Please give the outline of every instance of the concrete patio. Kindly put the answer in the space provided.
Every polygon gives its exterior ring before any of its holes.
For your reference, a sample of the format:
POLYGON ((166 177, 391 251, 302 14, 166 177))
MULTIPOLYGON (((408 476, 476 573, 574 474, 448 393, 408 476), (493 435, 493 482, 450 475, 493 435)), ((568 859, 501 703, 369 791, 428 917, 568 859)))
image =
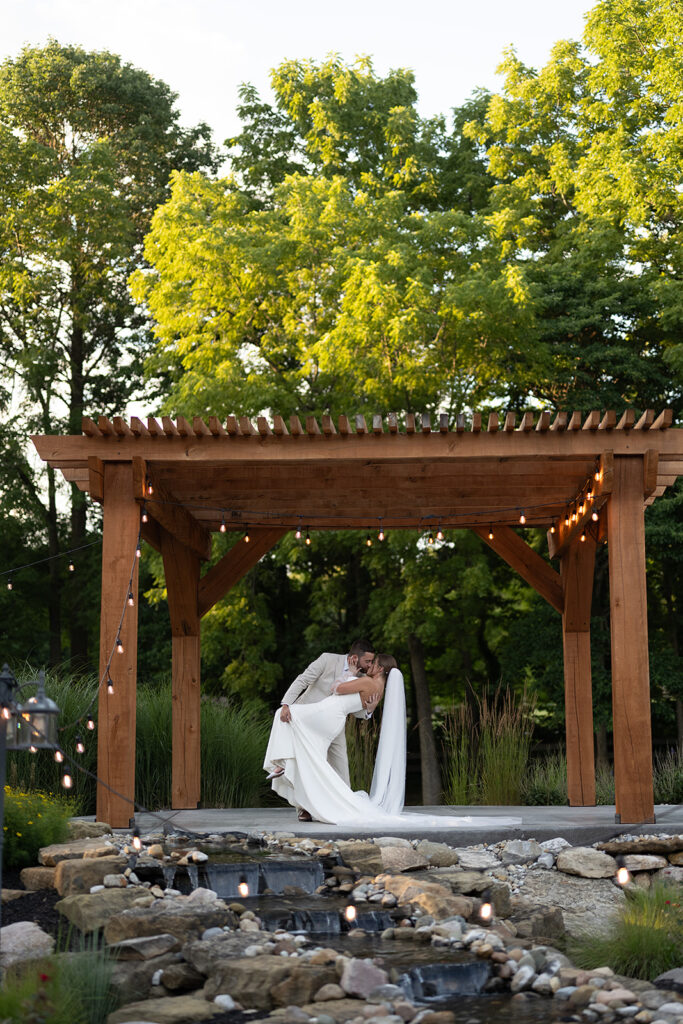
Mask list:
POLYGON ((683 805, 659 805, 655 807, 656 824, 615 824, 615 806, 573 807, 552 806, 516 807, 409 807, 405 811, 436 816, 461 816, 469 819, 460 828, 406 824, 396 828, 374 825, 370 820, 365 828, 336 826, 318 822, 300 823, 293 808, 286 807, 173 810, 136 814, 135 823, 143 833, 162 830, 184 832, 191 836, 231 832, 244 834, 268 832, 288 833, 315 838, 370 838, 377 835, 391 835, 409 838, 427 838, 457 846, 466 846, 515 838, 534 838, 540 841, 561 836, 573 845, 587 845, 623 834, 683 834, 683 805), (478 824, 478 820, 498 817, 519 819, 519 824, 500 827, 478 824))

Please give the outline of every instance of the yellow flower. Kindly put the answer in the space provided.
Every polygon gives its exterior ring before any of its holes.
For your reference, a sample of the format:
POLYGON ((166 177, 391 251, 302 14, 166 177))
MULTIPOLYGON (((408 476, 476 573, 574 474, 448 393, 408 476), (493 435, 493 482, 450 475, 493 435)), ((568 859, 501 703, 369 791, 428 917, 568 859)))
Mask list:
POLYGON ((23 836, 22 835, 22 833, 18 832, 16 832, 16 836, 19 837, 23 836))

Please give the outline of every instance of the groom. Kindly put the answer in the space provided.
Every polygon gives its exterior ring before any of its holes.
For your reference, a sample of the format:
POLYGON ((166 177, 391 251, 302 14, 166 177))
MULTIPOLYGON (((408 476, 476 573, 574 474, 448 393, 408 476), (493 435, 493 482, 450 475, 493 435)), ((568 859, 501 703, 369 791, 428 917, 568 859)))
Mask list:
MULTIPOLYGON (((291 684, 282 698, 281 720, 287 722, 291 720, 289 705, 293 703, 315 703, 330 695, 335 682, 340 679, 351 678, 365 673, 372 663, 374 655, 374 647, 365 640, 357 640, 351 646, 347 655, 330 653, 324 653, 307 667, 291 684)), ((345 733, 343 729, 332 742, 328 751, 328 762, 346 784, 350 786, 350 781, 345 733)), ((366 709, 355 713, 355 717, 367 718, 375 708, 368 705, 366 709)), ((311 820, 310 814, 304 809, 299 809, 299 820, 306 821, 311 820)))

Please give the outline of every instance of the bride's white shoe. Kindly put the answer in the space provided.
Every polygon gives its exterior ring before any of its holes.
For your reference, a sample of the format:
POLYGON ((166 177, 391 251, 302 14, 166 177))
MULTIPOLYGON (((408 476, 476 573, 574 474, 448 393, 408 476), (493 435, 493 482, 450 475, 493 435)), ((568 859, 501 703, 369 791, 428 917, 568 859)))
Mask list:
POLYGON ((277 767, 266 776, 267 780, 271 780, 284 774, 284 767, 277 767))

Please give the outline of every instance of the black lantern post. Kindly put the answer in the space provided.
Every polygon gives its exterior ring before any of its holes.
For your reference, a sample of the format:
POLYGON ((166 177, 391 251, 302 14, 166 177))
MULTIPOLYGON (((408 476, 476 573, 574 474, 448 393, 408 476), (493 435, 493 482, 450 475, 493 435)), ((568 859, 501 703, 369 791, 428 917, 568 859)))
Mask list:
POLYGON ((25 750, 53 749, 57 747, 57 726, 59 711, 57 704, 46 696, 44 686, 44 670, 40 672, 38 678, 20 686, 8 666, 4 664, 0 673, 0 892, 2 887, 2 859, 4 832, 4 799, 6 776, 6 749, 25 750), (17 700, 20 693, 29 686, 37 686, 37 693, 28 699, 23 706, 17 700))

